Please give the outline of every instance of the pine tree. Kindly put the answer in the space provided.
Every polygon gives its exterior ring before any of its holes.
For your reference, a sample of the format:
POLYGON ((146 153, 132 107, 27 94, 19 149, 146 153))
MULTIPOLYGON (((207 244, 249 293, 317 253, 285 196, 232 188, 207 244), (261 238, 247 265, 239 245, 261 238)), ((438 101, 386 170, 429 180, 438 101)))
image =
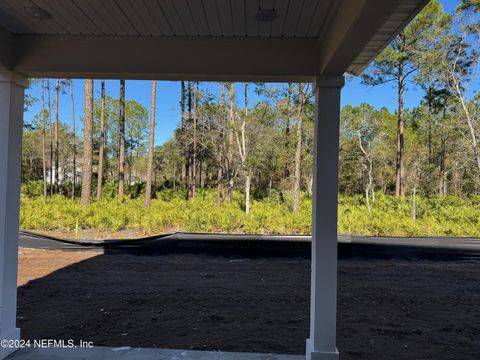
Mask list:
POLYGON ((145 208, 149 209, 151 204, 152 190, 153 166, 154 152, 154 146, 155 124, 156 98, 156 81, 152 81, 151 99, 150 118, 149 144, 148 158, 147 167, 147 174, 145 196, 145 208))
POLYGON ((83 156, 82 179, 82 185, 81 202, 83 206, 87 206, 90 201, 93 163, 93 80, 85 80, 84 97, 85 106, 84 111, 84 139, 83 156))

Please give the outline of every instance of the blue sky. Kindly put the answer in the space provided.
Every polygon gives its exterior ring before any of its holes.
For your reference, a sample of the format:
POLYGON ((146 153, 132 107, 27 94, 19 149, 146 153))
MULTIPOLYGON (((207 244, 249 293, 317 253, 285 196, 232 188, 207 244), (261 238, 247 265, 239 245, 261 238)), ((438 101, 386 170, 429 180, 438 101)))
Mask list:
MULTIPOLYGON (((162 81, 157 83, 157 92, 156 129, 155 144, 160 145, 171 137, 180 120, 180 107, 179 102, 180 82, 162 81)), ((362 85, 359 78, 349 78, 342 92, 342 105, 357 105, 363 102, 367 102, 378 108, 386 107, 393 112, 396 107, 396 91, 391 84, 375 87, 367 87, 362 85)), ((126 81, 126 98, 135 100, 142 104, 148 109, 150 108, 151 81, 126 81)), ((83 80, 74 80, 74 92, 77 123, 80 132, 83 112, 83 80)), ((405 94, 405 106, 411 108, 418 105, 423 95, 422 91, 412 84, 405 94)), ((61 121, 71 124, 71 106, 69 94, 61 95, 59 111, 61 121)), ((107 80, 106 85, 106 91, 108 95, 118 99, 119 91, 119 80, 107 80)), ((39 100, 25 113, 25 120, 29 121, 40 111, 41 105, 39 100)), ((457 0, 440 0, 446 11, 452 12, 457 4, 457 0)), ((219 85, 212 83, 201 83, 201 87, 213 93, 218 95, 219 85)), ((40 83, 29 88, 28 93, 40 100, 40 83)), ((100 97, 100 81, 95 81, 94 87, 95 97, 100 97)), ((251 87, 250 99, 253 103, 258 98, 251 87)), ((237 91, 243 91, 243 86, 237 85, 237 91)))

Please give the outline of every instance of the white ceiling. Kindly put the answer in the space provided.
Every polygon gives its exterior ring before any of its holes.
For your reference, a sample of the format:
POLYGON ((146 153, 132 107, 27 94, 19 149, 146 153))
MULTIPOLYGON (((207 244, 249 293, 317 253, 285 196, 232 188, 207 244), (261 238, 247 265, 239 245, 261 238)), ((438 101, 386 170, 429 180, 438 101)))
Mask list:
POLYGON ((204 36, 227 37, 318 37, 328 13, 335 2, 334 0, 100 0, 2 0, 0 4, 0 23, 4 23, 10 32, 18 34, 118 35, 149 36, 184 36, 193 37, 204 36), (49 20, 36 20, 25 11, 25 7, 38 7, 49 11, 53 17, 49 20), (274 22, 257 22, 256 13, 260 7, 264 9, 275 9, 278 15, 274 22))

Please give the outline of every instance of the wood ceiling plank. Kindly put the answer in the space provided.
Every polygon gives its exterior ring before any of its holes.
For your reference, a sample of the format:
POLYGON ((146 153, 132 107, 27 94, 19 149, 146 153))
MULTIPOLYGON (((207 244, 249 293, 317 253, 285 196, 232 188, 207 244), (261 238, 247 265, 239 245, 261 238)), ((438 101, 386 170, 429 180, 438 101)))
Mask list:
POLYGON ((136 1, 135 2, 135 6, 138 14, 144 22, 146 27, 147 27, 149 33, 154 36, 159 36, 164 35, 155 21, 152 14, 146 6, 144 0, 138 0, 136 1))
POLYGON ((101 3, 96 6, 92 4, 87 0, 72 0, 71 2, 73 6, 80 12, 84 13, 87 18, 98 27, 101 31, 107 35, 126 35, 126 33, 120 25, 116 21, 109 12, 105 9, 101 3))
POLYGON ((286 20, 284 25, 283 34, 284 37, 294 37, 298 22, 306 0, 296 0, 291 2, 290 6, 287 13, 286 20))
POLYGON ((246 25, 246 19, 245 0, 230 0, 230 4, 232 9, 233 17, 233 32, 235 36, 247 36, 246 25))
POLYGON ((210 36, 211 34, 207 20, 203 3, 201 0, 188 0, 188 5, 191 12, 193 16, 193 20, 199 35, 202 36, 210 36))
POLYGON ((328 10, 328 5, 329 1, 321 0, 306 0, 295 32, 295 37, 315 37, 319 34, 311 34, 310 30, 313 23, 322 22, 325 17, 328 10))
POLYGON ((332 4, 333 0, 320 0, 315 12, 310 22, 309 27, 307 31, 307 37, 319 37, 321 29, 327 20, 331 7, 332 9, 332 4))
POLYGON ((65 1, 57 1, 58 6, 63 7, 65 15, 71 23, 76 25, 81 32, 87 34, 96 34, 101 35, 108 34, 110 30, 104 23, 103 21, 97 21, 90 16, 84 9, 77 6, 72 0, 65 1))
POLYGON ((319 0, 304 0, 303 6, 297 22, 294 34, 295 37, 306 37, 306 36, 310 23, 319 3, 319 0))
POLYGON ((186 30, 182 22, 177 13, 177 11, 173 3, 174 0, 158 0, 158 4, 162 9, 165 16, 170 25, 175 36, 186 36, 187 34, 186 30))
MULTIPOLYGON (((61 0, 55 0, 56 2, 53 7, 57 8, 61 8, 64 16, 68 21, 71 25, 78 29, 81 34, 88 34, 99 35, 114 34, 105 24, 100 17, 97 16, 97 19, 93 18, 84 8, 79 6, 72 0, 63 1, 61 0)), ((45 3, 50 2, 49 0, 41 0, 45 3)))
POLYGON ((144 0, 145 7, 147 8, 158 29, 162 34, 164 36, 173 36, 174 34, 173 30, 170 24, 166 18, 163 10, 159 4, 156 0, 144 0))
MULTIPOLYGON (((290 0, 275 0, 275 9, 277 13, 277 18, 272 22, 271 31, 271 37, 279 37, 283 36, 283 29, 285 21, 286 21, 287 13, 289 10, 290 4, 290 0)), ((296 0, 291 0, 294 1, 296 0)))
POLYGON ((256 15, 259 8, 259 0, 245 0, 245 14, 246 32, 247 36, 252 37, 257 37, 259 33, 259 24, 256 19, 256 15))
POLYGON ((124 15, 128 18, 129 22, 141 36, 151 36, 152 34, 146 24, 145 19, 140 16, 137 9, 139 1, 138 0, 133 2, 133 4, 131 0, 115 0, 117 5, 121 10, 124 15))
POLYGON ((140 35, 139 31, 138 31, 130 21, 130 20, 120 7, 115 0, 104 0, 100 1, 92 1, 97 6, 103 5, 106 10, 110 13, 117 23, 121 24, 125 32, 129 35, 136 35, 136 36, 140 35))
POLYGON ((223 32, 219 17, 219 13, 218 13, 216 0, 202 0, 203 5, 205 9, 207 23, 210 30, 212 36, 222 36, 223 32))
POLYGON ((230 5, 230 1, 226 0, 217 0, 217 7, 219 14, 220 21, 222 26, 223 33, 221 34, 224 36, 233 36, 233 18, 232 9, 230 5))
POLYGON ((186 0, 173 0, 173 4, 178 15, 186 32, 187 36, 192 36, 194 37, 200 35, 198 30, 189 6, 186 0))

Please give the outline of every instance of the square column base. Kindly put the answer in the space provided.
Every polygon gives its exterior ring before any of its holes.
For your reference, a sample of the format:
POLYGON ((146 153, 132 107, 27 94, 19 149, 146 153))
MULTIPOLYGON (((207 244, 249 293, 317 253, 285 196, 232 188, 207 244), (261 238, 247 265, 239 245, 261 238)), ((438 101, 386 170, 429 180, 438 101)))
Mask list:
POLYGON ((13 329, 6 333, 2 333, 0 336, 0 360, 4 359, 12 353, 19 349, 15 346, 8 346, 13 342, 17 346, 20 340, 20 329, 18 328, 13 328, 13 329), (10 340, 8 342, 4 341, 6 340, 10 340), (3 343, 5 342, 6 344, 3 343))
POLYGON ((313 350, 313 343, 311 339, 307 339, 306 344, 306 360, 339 360, 339 353, 337 349, 336 348, 334 352, 316 351, 313 350))

